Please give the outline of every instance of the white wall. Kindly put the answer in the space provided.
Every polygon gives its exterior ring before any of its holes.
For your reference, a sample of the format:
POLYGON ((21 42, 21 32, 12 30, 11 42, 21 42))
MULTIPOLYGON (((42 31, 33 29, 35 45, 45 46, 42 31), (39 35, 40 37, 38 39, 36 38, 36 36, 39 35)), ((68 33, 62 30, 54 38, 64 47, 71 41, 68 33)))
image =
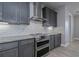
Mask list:
POLYGON ((74 26, 73 19, 73 15, 69 7, 69 5, 66 5, 65 8, 65 44, 67 45, 71 43, 72 40, 73 42, 73 30, 74 26), (71 19, 69 17, 70 15, 71 19), (70 25, 70 23, 71 23, 71 24, 70 25))
POLYGON ((65 7, 61 7, 61 8, 57 10, 57 26, 62 28, 63 33, 62 36, 62 41, 61 39, 62 42, 60 43, 65 44, 65 32, 64 34, 65 28, 65 7))
POLYGON ((70 27, 71 24, 68 24, 71 22, 69 18, 69 16, 71 16, 68 8, 67 7, 66 5, 65 8, 65 43, 68 44, 69 44, 71 39, 70 40, 71 36, 70 32, 71 28, 70 29, 71 25, 70 27))
POLYGON ((73 23, 77 20, 74 19, 74 14, 77 14, 76 11, 79 11, 79 3, 75 2, 77 3, 71 3, 67 5, 66 6, 69 12, 72 13, 71 17, 72 15, 72 19, 71 24, 72 22, 71 27, 71 34, 72 40, 74 40, 74 36, 75 32, 73 31, 77 30, 73 28, 75 28, 75 24, 73 23))
POLYGON ((71 13, 69 8, 67 7, 69 6, 64 6, 60 8, 59 8, 57 12, 58 12, 58 18, 57 16, 58 22, 58 27, 62 27, 63 29, 62 42, 62 44, 68 45, 69 44, 71 39, 72 39, 73 33, 73 15, 71 13), (69 19, 69 14, 71 17, 71 21, 69 19), (70 21, 71 23, 71 28, 69 26, 70 25, 70 21), (70 28, 71 30, 71 34, 70 32, 70 28))
POLYGON ((72 21, 71 19, 71 41, 75 40, 74 39, 74 15, 72 13, 71 17, 72 21))
POLYGON ((74 38, 79 38, 79 15, 75 15, 74 18, 74 38))

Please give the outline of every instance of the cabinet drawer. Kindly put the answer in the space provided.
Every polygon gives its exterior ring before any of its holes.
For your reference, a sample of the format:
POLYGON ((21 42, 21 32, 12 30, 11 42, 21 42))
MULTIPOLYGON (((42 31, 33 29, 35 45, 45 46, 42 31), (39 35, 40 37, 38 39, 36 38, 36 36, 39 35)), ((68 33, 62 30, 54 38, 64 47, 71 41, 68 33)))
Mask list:
POLYGON ((4 43, 1 43, 0 46, 0 51, 9 49, 13 48, 18 47, 18 42, 8 42, 4 43))
POLYGON ((0 52, 0 57, 18 57, 18 48, 14 48, 14 49, 7 50, 2 52, 0 52))
POLYGON ((26 39, 18 42, 20 42, 20 45, 23 45, 34 42, 34 38, 30 38, 32 39, 26 39))
POLYGON ((37 42, 37 47, 38 47, 45 44, 49 43, 49 40, 45 40, 47 41, 37 42))
POLYGON ((42 56, 48 52, 49 52, 49 47, 47 47, 37 52, 37 57, 38 57, 42 56))

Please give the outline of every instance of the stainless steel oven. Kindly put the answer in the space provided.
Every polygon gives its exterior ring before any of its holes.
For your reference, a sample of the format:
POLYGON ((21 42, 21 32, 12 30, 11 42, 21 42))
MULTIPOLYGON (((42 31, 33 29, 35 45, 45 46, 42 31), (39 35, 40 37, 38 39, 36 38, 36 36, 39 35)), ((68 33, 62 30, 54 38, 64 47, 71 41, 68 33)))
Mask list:
POLYGON ((35 40, 35 57, 39 57, 43 56, 49 52, 49 38, 48 40, 46 36, 38 36, 35 40))

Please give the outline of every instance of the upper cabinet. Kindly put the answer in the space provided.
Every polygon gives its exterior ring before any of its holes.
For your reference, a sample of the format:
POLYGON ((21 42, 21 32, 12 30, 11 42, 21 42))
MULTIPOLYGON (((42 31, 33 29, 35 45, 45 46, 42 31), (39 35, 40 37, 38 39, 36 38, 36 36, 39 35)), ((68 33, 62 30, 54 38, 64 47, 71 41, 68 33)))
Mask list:
POLYGON ((19 23, 28 24, 29 24, 29 20, 30 12, 30 8, 29 3, 27 3, 23 2, 22 4, 22 2, 18 4, 18 8, 17 13, 18 16, 17 19, 20 20, 19 23))
POLYGON ((6 22, 10 24, 29 24, 29 20, 30 12, 30 3, 28 2, 0 2, 0 22, 6 22))
POLYGON ((2 19, 2 2, 0 2, 0 22, 2 19))
POLYGON ((41 7, 41 3, 35 2, 0 2, 0 22, 6 22, 10 24, 28 24, 26 25, 30 24, 30 18, 34 16, 41 18, 41 14, 42 8, 41 7))
POLYGON ((8 22, 8 23, 12 23, 17 22, 17 4, 15 3, 4 2, 2 6, 3 7, 2 12, 2 20, 8 22))
POLYGON ((43 18, 46 18, 48 21, 46 25, 46 23, 44 24, 43 22, 44 26, 50 26, 56 27, 57 25, 57 12, 56 12, 53 10, 47 7, 45 7, 41 10, 43 10, 43 18), (47 25, 47 24, 48 24, 49 25, 47 25))
POLYGON ((29 24, 29 18, 30 12, 29 9, 30 11, 29 4, 28 2, 4 2, 2 5, 2 20, 11 24, 29 24))

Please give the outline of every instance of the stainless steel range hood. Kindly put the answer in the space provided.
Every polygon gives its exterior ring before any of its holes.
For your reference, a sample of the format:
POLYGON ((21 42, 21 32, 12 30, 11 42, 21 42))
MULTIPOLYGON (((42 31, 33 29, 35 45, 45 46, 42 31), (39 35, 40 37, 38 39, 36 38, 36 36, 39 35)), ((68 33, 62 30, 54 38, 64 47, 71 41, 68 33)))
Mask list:
POLYGON ((41 22, 42 24, 48 22, 47 19, 46 19, 42 17, 42 11, 43 5, 39 2, 30 2, 30 20, 37 22, 41 22))
POLYGON ((29 19, 32 19, 33 21, 42 22, 46 22, 48 21, 44 18, 40 18, 36 16, 34 16, 29 19))
POLYGON ((30 17, 36 16, 34 17, 40 17, 41 19, 42 10, 41 3, 39 2, 30 2, 30 17))

